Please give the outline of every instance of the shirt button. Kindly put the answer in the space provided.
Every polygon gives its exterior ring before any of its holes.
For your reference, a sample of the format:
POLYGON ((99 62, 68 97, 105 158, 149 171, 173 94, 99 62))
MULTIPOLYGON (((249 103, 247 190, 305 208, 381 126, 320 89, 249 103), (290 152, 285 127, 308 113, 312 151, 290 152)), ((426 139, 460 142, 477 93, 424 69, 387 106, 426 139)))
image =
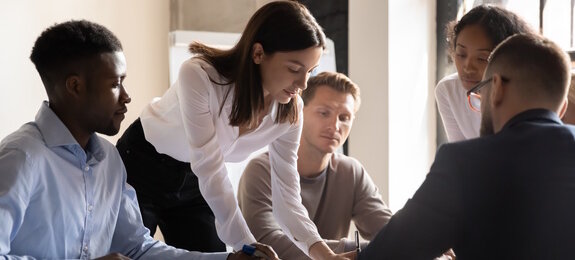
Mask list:
POLYGON ((92 205, 88 205, 88 211, 92 212, 91 211, 93 210, 93 206, 92 205))
POLYGON ((84 252, 87 252, 88 250, 88 246, 84 246, 83 249, 84 252))
POLYGON ((89 165, 88 167, 87 165, 84 169, 84 171, 88 172, 90 169, 89 165))

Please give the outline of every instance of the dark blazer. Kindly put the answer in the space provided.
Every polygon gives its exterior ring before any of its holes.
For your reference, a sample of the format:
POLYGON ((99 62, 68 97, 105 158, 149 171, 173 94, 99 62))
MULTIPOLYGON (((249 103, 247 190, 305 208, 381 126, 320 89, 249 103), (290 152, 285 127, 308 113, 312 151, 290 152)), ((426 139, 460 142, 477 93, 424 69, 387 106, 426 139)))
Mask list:
POLYGON ((361 253, 358 259, 432 259, 452 247, 459 259, 575 259, 575 126, 563 125, 556 114, 547 110, 535 109, 521 113, 510 120, 498 134, 441 146, 425 181, 405 206, 392 217, 390 221, 361 253))

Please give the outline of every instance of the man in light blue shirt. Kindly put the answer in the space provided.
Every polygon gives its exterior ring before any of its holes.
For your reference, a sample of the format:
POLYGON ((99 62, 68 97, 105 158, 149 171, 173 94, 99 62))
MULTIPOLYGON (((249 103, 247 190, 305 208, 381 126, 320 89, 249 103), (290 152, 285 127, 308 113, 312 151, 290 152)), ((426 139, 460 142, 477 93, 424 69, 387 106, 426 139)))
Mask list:
MULTIPOLYGON (((224 252, 208 254, 177 249, 153 239, 143 225, 134 189, 126 183, 126 172, 115 146, 96 134, 115 135, 127 110, 126 106, 131 100, 122 83, 126 75, 126 63, 120 42, 109 30, 100 25, 86 21, 70 21, 50 27, 37 39, 30 58, 37 68, 47 92, 49 101, 42 104, 34 121, 26 124, 0 142, 0 259, 91 259, 99 257, 103 259, 231 259, 249 259, 247 255, 240 253, 229 254, 224 252)), ((257 244, 259 250, 268 249, 257 244)))

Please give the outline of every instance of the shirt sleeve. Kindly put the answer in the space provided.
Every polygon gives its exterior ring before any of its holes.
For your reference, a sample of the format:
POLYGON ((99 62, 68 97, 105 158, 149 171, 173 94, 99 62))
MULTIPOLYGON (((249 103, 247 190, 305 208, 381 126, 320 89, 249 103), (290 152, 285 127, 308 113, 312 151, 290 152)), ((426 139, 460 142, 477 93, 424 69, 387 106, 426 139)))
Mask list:
POLYGON ((354 166, 357 179, 355 187, 355 194, 352 218, 362 237, 370 241, 384 225, 388 223, 392 215, 392 213, 383 200, 381 195, 377 187, 374 183, 365 169, 358 162, 354 160, 357 164, 354 166))
POLYGON ((453 113, 450 100, 447 91, 448 86, 444 81, 440 81, 436 87, 435 91, 435 95, 436 101, 438 108, 447 136, 449 142, 453 142, 463 140, 465 140, 465 137, 462 132, 457 122, 453 113))
POLYGON ((224 157, 217 141, 216 130, 213 120, 213 116, 210 110, 210 99, 210 90, 213 86, 207 73, 196 63, 183 63, 179 77, 180 85, 177 90, 183 124, 191 154, 190 162, 193 171, 198 178, 200 191, 216 217, 216 226, 219 237, 225 243, 232 246, 236 250, 240 250, 244 244, 250 244, 256 242, 240 212, 224 162, 224 157))
POLYGON ((281 259, 309 259, 304 252, 299 249, 282 230, 282 229, 275 220, 272 208, 271 184, 269 156, 262 154, 249 162, 244 170, 238 186, 238 201, 243 214, 250 229, 258 241, 271 246, 281 259))
POLYGON ((118 214, 117 224, 112 241, 111 252, 119 252, 133 259, 170 259, 219 260, 223 260, 227 259, 228 253, 224 252, 220 253, 212 253, 190 252, 169 246, 162 242, 154 240, 150 235, 148 230, 143 224, 136 196, 135 190, 128 184, 124 182, 121 202, 118 214))
POLYGON ((4 149, 0 151, 0 247, 0 258, 13 259, 35 259, 34 257, 28 256, 23 256, 9 255, 11 248, 11 241, 15 236, 23 222, 25 213, 27 209, 30 197, 33 192, 33 180, 26 178, 26 172, 29 172, 32 167, 26 159, 26 154, 22 151, 15 149, 4 149))
POLYGON ((269 145, 269 149, 271 170, 271 181, 273 208, 274 215, 285 234, 304 252, 309 256, 309 249, 311 245, 322 240, 314 223, 309 219, 307 211, 301 202, 299 175, 297 171, 297 152, 302 129, 303 102, 298 96, 298 111, 300 118, 297 122, 293 124, 287 132, 269 145))

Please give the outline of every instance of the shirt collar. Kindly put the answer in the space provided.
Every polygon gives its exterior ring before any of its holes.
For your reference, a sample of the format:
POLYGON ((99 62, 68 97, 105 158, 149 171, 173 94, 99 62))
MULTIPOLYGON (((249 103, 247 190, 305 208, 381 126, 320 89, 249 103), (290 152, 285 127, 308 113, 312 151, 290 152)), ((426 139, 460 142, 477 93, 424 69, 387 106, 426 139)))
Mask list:
POLYGON ((327 174, 327 169, 329 168, 329 164, 328 167, 324 168, 319 175, 318 175, 314 177, 308 177, 300 176, 300 178, 301 182, 306 183, 315 183, 321 181, 322 181, 326 178, 327 174))
POLYGON ((279 108, 279 103, 275 100, 273 100, 271 105, 270 112, 267 114, 271 116, 272 122, 276 122, 277 114, 277 112, 279 108))
POLYGON ((558 115, 554 112, 546 109, 539 108, 537 109, 532 109, 524 111, 516 115, 512 118, 503 126, 502 130, 513 127, 519 123, 526 121, 537 121, 553 123, 561 125, 563 124, 561 120, 558 115))
MULTIPOLYGON (((35 118, 36 123, 40 132, 42 135, 47 146, 52 147, 64 146, 68 149, 74 146, 80 146, 69 130, 49 106, 49 102, 44 101, 41 106, 35 118)), ((93 133, 88 142, 86 149, 86 153, 88 156, 92 155, 97 161, 101 161, 106 157, 100 141, 96 134, 93 133)))

